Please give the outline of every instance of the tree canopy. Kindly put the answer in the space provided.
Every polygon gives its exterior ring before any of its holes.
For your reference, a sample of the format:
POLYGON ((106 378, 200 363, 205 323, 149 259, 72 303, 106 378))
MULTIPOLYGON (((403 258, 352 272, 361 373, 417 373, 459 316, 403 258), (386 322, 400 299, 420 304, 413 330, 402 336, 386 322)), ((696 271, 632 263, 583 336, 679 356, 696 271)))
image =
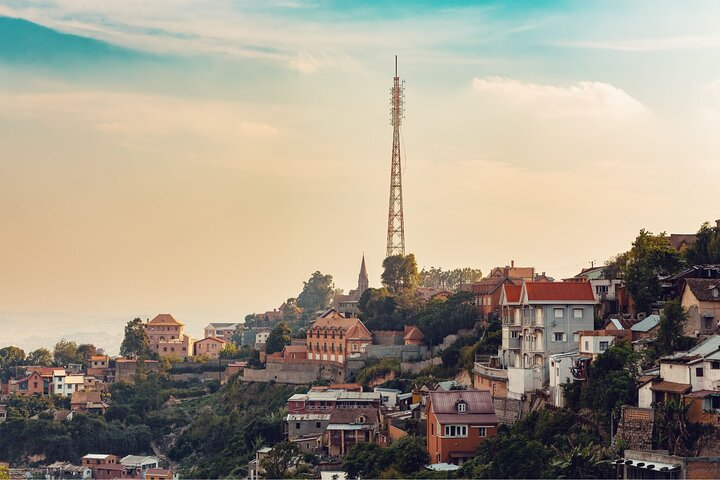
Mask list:
POLYGON ((125 357, 140 358, 140 357, 149 358, 154 355, 150 347, 150 341, 144 326, 144 324, 140 318, 135 318, 127 323, 125 327, 124 338, 120 348, 121 355, 125 357))
POLYGON ((450 270, 444 270, 441 268, 432 267, 429 270, 424 268, 420 271, 418 285, 424 287, 429 287, 453 291, 458 290, 461 286, 476 282, 482 279, 482 274, 481 270, 467 267, 463 268, 458 268, 450 270))
POLYGON ((335 286, 331 275, 325 275, 316 270, 311 276, 308 281, 304 282, 303 290, 297 297, 296 305, 304 309, 311 314, 317 311, 327 308, 330 304, 335 290, 335 286))
POLYGON ((388 256, 383 262, 383 272, 381 276, 382 283, 391 293, 399 293, 401 290, 415 287, 418 283, 419 277, 416 260, 414 254, 409 254, 405 256, 399 255, 388 256))
POLYGON ((266 341, 266 353, 269 354, 282 351, 285 346, 291 344, 292 340, 291 333, 292 333, 290 328, 286 322, 281 322, 273 328, 269 334, 266 341))
POLYGON ((685 249, 684 254, 687 263, 691 265, 712 264, 716 264, 720 263, 720 231, 716 227, 712 227, 709 223, 705 222, 697 232, 696 241, 685 249))
POLYGON ((29 365, 46 366, 51 366, 53 361, 53 355, 48 349, 44 348, 39 348, 29 353, 26 360, 29 365))

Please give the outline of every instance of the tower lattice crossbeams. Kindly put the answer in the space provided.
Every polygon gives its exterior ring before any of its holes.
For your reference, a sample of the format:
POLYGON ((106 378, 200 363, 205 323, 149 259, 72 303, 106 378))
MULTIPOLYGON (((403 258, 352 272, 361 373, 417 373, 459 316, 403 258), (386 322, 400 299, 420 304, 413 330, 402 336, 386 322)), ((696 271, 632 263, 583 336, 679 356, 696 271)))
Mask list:
POLYGON ((400 129, 404 115, 404 86, 397 73, 397 55, 395 61, 395 75, 391 92, 391 123, 393 131, 392 159, 388 217, 387 244, 386 257, 397 255, 405 255, 405 244, 402 187, 402 175, 400 145, 400 129))

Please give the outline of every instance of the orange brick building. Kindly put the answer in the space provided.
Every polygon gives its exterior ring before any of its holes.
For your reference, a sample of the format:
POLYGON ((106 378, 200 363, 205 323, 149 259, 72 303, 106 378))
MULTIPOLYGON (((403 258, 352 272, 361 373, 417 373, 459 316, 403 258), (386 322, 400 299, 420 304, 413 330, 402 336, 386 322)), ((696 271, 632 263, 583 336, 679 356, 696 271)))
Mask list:
POLYGON ((431 459, 431 463, 451 463, 459 465, 474 457, 477 447, 489 437, 496 435, 499 421, 494 409, 490 392, 469 389, 467 390, 433 391, 429 393, 426 407, 427 419, 427 449, 431 459))
POLYGON ((151 348, 162 357, 172 357, 184 359, 193 354, 193 342, 192 338, 184 334, 184 324, 180 323, 170 314, 160 314, 145 324, 145 328, 150 341, 151 348))
POLYGON ((332 362, 344 364, 348 356, 360 355, 366 351, 367 346, 372 344, 372 335, 362 322, 356 318, 346 318, 335 310, 331 310, 324 315, 317 319, 307 331, 306 338, 307 358, 312 361, 325 362, 332 362))

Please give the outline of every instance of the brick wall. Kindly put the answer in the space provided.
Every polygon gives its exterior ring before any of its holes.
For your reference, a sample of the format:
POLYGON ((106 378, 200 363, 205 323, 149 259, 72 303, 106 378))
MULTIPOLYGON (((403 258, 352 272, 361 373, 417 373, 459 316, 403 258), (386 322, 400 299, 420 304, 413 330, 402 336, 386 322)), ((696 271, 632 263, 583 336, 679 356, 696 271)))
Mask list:
POLYGON ((623 406, 620 419, 617 430, 616 439, 622 439, 627 445, 627 449, 638 450, 652 450, 652 442, 654 426, 654 409, 627 406, 623 406))

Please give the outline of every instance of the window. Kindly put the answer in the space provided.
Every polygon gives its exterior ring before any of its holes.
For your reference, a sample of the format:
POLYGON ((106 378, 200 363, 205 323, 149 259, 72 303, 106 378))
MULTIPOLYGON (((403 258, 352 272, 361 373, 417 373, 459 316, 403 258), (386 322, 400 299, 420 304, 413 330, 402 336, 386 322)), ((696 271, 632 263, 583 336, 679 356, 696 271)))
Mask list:
POLYGON ((603 352, 607 350, 609 346, 609 342, 607 341, 600 341, 599 344, 599 349, 602 353, 603 352))
POLYGON ((431 435, 434 435, 434 424, 431 424, 431 435))
POLYGON ((589 341, 585 340, 584 343, 584 349, 585 351, 589 351, 589 341))
POLYGON ((562 308, 554 308, 554 318, 563 318, 564 314, 564 309, 562 308))
POLYGON ((573 340, 576 344, 579 340, 579 335, 578 333, 574 333, 573 336, 573 340))
POLYGON ((316 422, 315 427, 317 428, 321 428, 321 422, 316 422))
POLYGON ((511 338, 518 338, 519 334, 519 331, 515 330, 513 331, 511 331, 511 338))
POLYGON ((352 344, 352 349, 353 351, 357 351, 358 349, 358 345, 355 343, 352 344))
POLYGON ((565 334, 562 332, 554 332, 554 341, 557 342, 564 342, 565 340, 565 334))
POLYGON ((600 295, 601 294, 607 294, 609 290, 609 286, 605 285, 597 285, 596 288, 596 293, 600 295))
POLYGON ((444 430, 444 437, 467 437, 467 425, 445 425, 444 430))
POLYGON ((716 370, 720 369, 720 361, 712 361, 711 364, 711 368, 712 370, 716 370))
POLYGON ((703 377, 704 375, 704 371, 702 367, 697 367, 696 370, 696 376, 699 377, 703 377))
POLYGON ((457 410, 459 413, 463 413, 466 412, 466 403, 461 401, 457 405, 457 410))
POLYGON ((582 319, 583 317, 583 309, 581 308, 574 308, 573 311, 573 317, 576 319, 582 319))
POLYGON ((300 429, 301 424, 299 423, 301 422, 296 422, 295 427, 296 429, 300 429))
POLYGON ((487 435, 487 427, 479 427, 478 432, 478 436, 481 437, 486 437, 487 435))

